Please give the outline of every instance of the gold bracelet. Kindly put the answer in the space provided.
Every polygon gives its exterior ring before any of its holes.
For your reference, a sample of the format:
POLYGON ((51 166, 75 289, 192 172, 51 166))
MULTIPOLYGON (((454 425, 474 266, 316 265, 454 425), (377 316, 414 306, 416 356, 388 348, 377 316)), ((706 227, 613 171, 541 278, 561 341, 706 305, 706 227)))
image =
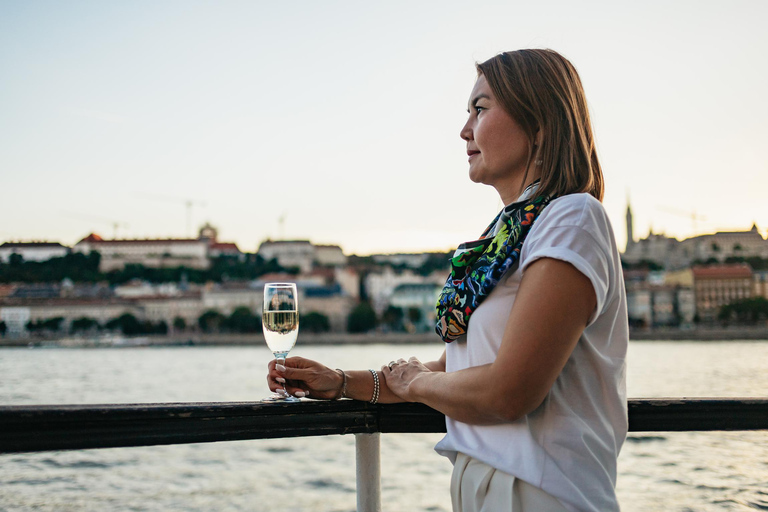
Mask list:
POLYGON ((380 384, 378 375, 376 371, 372 369, 368 369, 372 374, 374 381, 374 386, 372 398, 369 402, 372 404, 376 404, 378 402, 380 391, 380 384))
POLYGON ((342 369, 337 368, 336 371, 341 372, 341 373, 343 380, 342 385, 340 388, 339 392, 336 397, 335 397, 331 400, 339 400, 343 398, 346 398, 347 378, 346 374, 345 373, 342 369))

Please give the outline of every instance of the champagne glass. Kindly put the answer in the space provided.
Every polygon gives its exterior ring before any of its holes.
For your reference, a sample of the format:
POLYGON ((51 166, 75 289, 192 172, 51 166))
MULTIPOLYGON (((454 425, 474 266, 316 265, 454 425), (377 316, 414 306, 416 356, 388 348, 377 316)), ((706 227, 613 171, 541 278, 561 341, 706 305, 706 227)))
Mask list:
MULTIPOLYGON (((297 338, 299 325, 298 314, 298 299, 296 283, 267 283, 264 287, 264 296, 262 320, 264 337, 268 346, 279 364, 284 364, 288 354, 293 347, 297 338)), ((269 397, 266 401, 299 402, 298 398, 292 396, 286 391, 282 394, 276 393, 269 397)))

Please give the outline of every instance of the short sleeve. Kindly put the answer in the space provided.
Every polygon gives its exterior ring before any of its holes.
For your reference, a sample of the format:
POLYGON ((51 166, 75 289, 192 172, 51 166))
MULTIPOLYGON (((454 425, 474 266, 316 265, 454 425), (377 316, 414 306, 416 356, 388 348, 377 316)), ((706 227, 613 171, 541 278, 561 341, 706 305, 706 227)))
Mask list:
POLYGON ((597 307, 589 321, 589 325, 603 312, 612 287, 611 276, 614 275, 613 260, 610 256, 612 248, 612 229, 606 213, 601 203, 588 194, 573 194, 553 200, 538 217, 523 245, 520 268, 523 274, 528 266, 540 258, 551 258, 568 262, 588 278, 593 286, 597 301, 597 307))

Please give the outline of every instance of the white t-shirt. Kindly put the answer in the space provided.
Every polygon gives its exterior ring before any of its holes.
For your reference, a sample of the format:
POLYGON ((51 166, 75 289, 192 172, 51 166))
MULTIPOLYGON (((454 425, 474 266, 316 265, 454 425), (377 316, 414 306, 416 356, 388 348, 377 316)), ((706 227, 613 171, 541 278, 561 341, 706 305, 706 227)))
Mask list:
POLYGON ((627 434, 626 369, 625 360, 628 342, 628 318, 622 270, 617 247, 609 220, 601 203, 588 194, 573 194, 554 199, 540 214, 523 245, 518 268, 505 276, 475 311, 469 322, 467 334, 446 346, 446 370, 450 372, 494 362, 498 352, 523 273, 530 264, 540 258, 552 258, 568 262, 590 279, 597 298, 596 309, 561 373, 541 405, 529 414, 513 422, 487 426, 469 425, 446 417, 447 433, 434 449, 453 460, 461 452, 540 488, 559 499, 569 510, 607 512, 619 510, 615 492, 618 454, 627 434))

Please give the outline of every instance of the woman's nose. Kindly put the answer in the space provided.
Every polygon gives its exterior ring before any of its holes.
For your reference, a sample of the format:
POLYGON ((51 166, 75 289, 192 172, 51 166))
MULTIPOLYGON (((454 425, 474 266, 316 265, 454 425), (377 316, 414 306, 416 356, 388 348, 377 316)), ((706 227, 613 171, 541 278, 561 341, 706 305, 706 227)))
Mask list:
POLYGON ((464 140, 466 141, 471 140, 472 136, 472 130, 470 124, 470 120, 467 120, 467 121, 460 131, 460 137, 464 140))

